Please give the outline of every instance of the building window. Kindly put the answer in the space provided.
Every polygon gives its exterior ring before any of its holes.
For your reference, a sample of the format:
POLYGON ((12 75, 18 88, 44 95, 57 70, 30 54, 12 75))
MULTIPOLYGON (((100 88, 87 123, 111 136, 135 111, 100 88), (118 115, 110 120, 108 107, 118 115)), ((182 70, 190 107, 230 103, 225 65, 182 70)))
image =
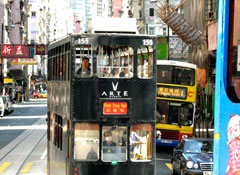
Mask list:
POLYGON ((150 18, 152 16, 154 16, 154 8, 150 8, 149 10, 149 14, 150 18))
POLYGON ((149 27, 149 33, 150 35, 154 35, 155 33, 155 28, 153 27, 149 27))
POLYGON ((35 17, 36 16, 36 12, 34 11, 32 11, 31 14, 32 17, 35 17))
POLYGON ((205 19, 206 21, 210 21, 217 20, 218 8, 218 1, 216 0, 204 0, 206 1, 205 4, 205 13, 204 11, 205 15, 205 19))
POLYGON ((166 35, 166 28, 163 28, 163 35, 166 35))
POLYGON ((142 10, 139 10, 139 17, 141 20, 142 16, 142 10))

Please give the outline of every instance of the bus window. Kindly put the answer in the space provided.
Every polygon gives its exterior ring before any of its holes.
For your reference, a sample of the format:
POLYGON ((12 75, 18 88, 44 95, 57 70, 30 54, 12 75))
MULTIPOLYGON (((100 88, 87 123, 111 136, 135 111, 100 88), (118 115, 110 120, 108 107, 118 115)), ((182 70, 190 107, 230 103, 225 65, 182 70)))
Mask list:
POLYGON ((158 65, 157 68, 158 73, 157 78, 157 82, 160 83, 174 84, 183 85, 188 85, 193 86, 195 83, 195 70, 191 68, 183 67, 172 66, 164 65, 158 65))
POLYGON ((139 78, 148 79, 152 78, 153 74, 153 48, 150 46, 143 46, 139 48, 138 48, 137 52, 138 58, 138 76, 139 78))
POLYGON ((103 78, 132 78, 133 76, 133 67, 134 51, 132 47, 126 46, 99 46, 98 48, 97 63, 97 73, 98 77, 103 78))
POLYGON ((97 161, 99 158, 99 126, 96 124, 89 124, 77 123, 76 125, 75 123, 74 142, 74 159, 76 160, 93 161, 97 161))
POLYGON ((172 102, 161 100, 157 100, 157 108, 156 115, 157 123, 166 124, 171 124, 187 126, 192 126, 193 122, 193 117, 194 107, 192 103, 176 102, 172 102))
POLYGON ((103 126, 102 131, 102 161, 107 162, 111 162, 112 160, 116 160, 119 162, 125 162, 127 159, 127 127, 108 126, 103 126))
POLYGON ((152 160, 153 150, 153 137, 152 139, 153 128, 151 124, 135 124, 137 125, 132 125, 130 131, 130 155, 131 161, 148 161, 152 160))
POLYGON ((234 0, 234 13, 232 17, 231 21, 235 21, 229 24, 233 25, 230 28, 230 32, 229 36, 231 37, 229 43, 229 49, 228 67, 228 71, 227 69, 228 74, 227 93, 229 98, 232 102, 239 103, 240 101, 240 40, 239 31, 240 25, 238 21, 239 17, 238 10, 239 6, 239 2, 235 2, 234 0))
POLYGON ((92 53, 92 49, 90 45, 80 46, 76 48, 75 53, 75 75, 78 77, 87 78, 92 76, 92 66, 91 62, 92 58, 91 53, 92 53))

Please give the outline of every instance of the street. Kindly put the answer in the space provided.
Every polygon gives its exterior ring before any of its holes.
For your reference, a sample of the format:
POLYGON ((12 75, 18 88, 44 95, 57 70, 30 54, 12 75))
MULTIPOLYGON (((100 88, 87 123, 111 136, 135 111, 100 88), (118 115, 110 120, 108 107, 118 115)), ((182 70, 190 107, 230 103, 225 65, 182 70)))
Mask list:
MULTIPOLYGON (((39 175, 43 175, 47 174, 47 131, 46 133, 47 126, 46 122, 47 104, 47 100, 43 99, 32 99, 28 102, 22 103, 14 105, 14 112, 1 118, 0 121, 0 175, 13 175, 18 174, 39 175)), ((172 148, 157 147, 157 152, 156 167, 157 175, 168 175, 172 174, 171 167, 171 162, 172 148)))
POLYGON ((47 166, 46 131, 47 126, 46 123, 46 118, 47 104, 46 100, 30 100, 29 102, 17 104, 14 105, 14 112, 1 118, 0 123, 0 162, 0 174, 9 175, 20 174, 41 175, 46 174, 47 170, 47 166))

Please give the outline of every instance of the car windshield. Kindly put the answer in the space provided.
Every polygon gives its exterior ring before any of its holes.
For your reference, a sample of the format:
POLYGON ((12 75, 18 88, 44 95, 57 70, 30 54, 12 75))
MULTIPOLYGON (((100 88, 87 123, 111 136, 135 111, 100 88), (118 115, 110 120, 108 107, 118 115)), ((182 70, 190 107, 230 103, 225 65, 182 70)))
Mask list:
POLYGON ((193 140, 186 142, 185 149, 184 153, 185 152, 192 153, 203 153, 207 154, 205 153, 209 154, 213 153, 213 141, 200 141, 193 140))

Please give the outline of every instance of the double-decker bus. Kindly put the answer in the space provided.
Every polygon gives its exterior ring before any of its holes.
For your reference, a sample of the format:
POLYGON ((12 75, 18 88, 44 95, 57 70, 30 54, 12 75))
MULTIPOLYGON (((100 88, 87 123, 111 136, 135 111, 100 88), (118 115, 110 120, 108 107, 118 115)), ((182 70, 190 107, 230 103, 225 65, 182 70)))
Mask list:
POLYGON ((240 31, 239 14, 240 2, 235 0, 219 0, 218 19, 217 46, 216 72, 215 93, 215 99, 214 122, 214 174, 219 175, 227 174, 228 175, 236 175, 240 173, 240 35, 240 31))
POLYGON ((192 137, 194 122, 195 107, 196 103, 197 89, 197 66, 193 64, 182 62, 170 60, 157 60, 157 93, 156 100, 157 98, 156 107, 156 123, 157 134, 156 144, 166 146, 176 146, 182 138, 187 138, 192 137))
POLYGON ((48 174, 55 175, 64 175, 68 174, 81 175, 91 175, 95 174, 102 175, 152 175, 156 174, 155 169, 156 149, 155 151, 156 138, 155 134, 156 80, 156 40, 155 36, 132 34, 100 33, 94 34, 71 35, 53 43, 49 46, 48 55, 48 164, 48 174))

